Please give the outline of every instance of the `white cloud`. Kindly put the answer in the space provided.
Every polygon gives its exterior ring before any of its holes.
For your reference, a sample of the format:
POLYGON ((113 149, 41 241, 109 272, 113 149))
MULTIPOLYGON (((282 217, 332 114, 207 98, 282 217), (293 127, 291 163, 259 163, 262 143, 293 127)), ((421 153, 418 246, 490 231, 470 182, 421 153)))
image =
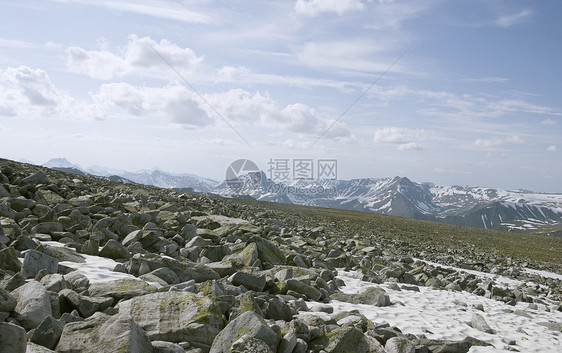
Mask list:
POLYGON ((291 104, 283 107, 268 95, 264 95, 259 92, 253 94, 242 89, 233 89, 226 92, 204 96, 212 105, 226 119, 237 124, 262 126, 274 131, 282 130, 310 137, 318 136, 325 132, 325 138, 341 138, 350 137, 351 133, 343 123, 337 123, 328 130, 331 122, 310 106, 300 103, 291 104))
POLYGON ((508 78, 500 77, 483 77, 479 78, 467 78, 462 81, 470 82, 474 82, 493 83, 505 83, 509 81, 509 79, 508 78))
POLYGON ((203 103, 200 98, 196 96, 186 88, 177 84, 168 85, 163 87, 137 87, 127 83, 112 83, 108 84, 103 84, 98 92, 91 94, 94 104, 100 108, 104 115, 109 115, 112 111, 116 110, 124 112, 128 116, 145 117, 152 116, 169 120, 170 122, 179 124, 187 128, 193 128, 205 126, 213 124, 215 119, 208 114, 206 110, 201 107, 203 103))
POLYGON ((556 125, 557 123, 557 121, 549 118, 546 119, 540 122, 540 124, 545 125, 556 125))
POLYGON ((486 149, 490 149, 499 147, 503 146, 507 144, 520 144, 525 142, 523 138, 518 135, 513 135, 508 137, 498 137, 489 139, 485 139, 479 138, 474 141, 473 145, 479 148, 486 149))
POLYGON ((0 47, 15 48, 19 49, 26 48, 32 48, 36 46, 32 43, 26 41, 14 40, 2 38, 0 38, 0 47))
POLYGON ((555 152, 557 151, 557 147, 556 145, 552 145, 548 147, 547 150, 549 152, 555 152))
MULTIPOLYGON (((170 72, 167 62, 176 69, 185 72, 192 72, 204 58, 197 56, 194 51, 189 48, 183 48, 165 39, 157 42, 148 37, 139 38, 135 35, 130 35, 126 46, 116 54, 106 49, 88 51, 79 47, 70 47, 66 50, 68 67, 71 71, 87 75, 93 78, 107 80, 132 74, 156 77, 162 77, 162 71, 170 72)), ((101 47, 107 47, 106 43, 101 47)))
POLYGON ((155 0, 148 1, 144 0, 129 1, 119 0, 108 0, 104 1, 92 0, 50 0, 56 2, 84 4, 103 7, 113 10, 135 13, 150 16, 190 23, 207 23, 211 22, 210 16, 199 12, 192 11, 180 2, 175 1, 155 0))
POLYGON ((322 13, 328 12, 337 13, 339 16, 346 12, 355 11, 360 11, 364 9, 365 5, 359 0, 297 0, 295 7, 295 11, 299 14, 311 16, 316 16, 322 13))
POLYGON ((502 15, 496 19, 495 24, 501 27, 507 28, 512 26, 526 22, 530 19, 534 12, 530 9, 524 9, 519 12, 514 14, 502 15))
POLYGON ((427 132, 422 129, 411 129, 395 127, 389 127, 387 128, 377 129, 374 134, 373 141, 377 143, 397 144, 399 150, 422 150, 422 146, 419 142, 427 138, 427 132))
MULTIPOLYGON (((334 69, 338 72, 346 72, 351 71, 372 73, 386 71, 393 59, 387 61, 379 59, 373 60, 374 54, 391 49, 395 46, 390 44, 387 45, 374 41, 366 39, 356 39, 354 40, 337 40, 308 42, 303 44, 295 53, 296 60, 301 63, 313 69, 334 69)), ((400 71, 399 67, 394 67, 393 71, 400 71)))

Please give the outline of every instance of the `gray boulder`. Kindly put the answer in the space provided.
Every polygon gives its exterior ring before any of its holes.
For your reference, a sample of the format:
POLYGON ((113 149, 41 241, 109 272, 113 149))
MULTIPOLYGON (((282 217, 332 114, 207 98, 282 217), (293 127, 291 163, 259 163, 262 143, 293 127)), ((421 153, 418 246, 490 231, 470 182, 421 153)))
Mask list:
POLYGON ((418 346, 425 346, 430 352, 435 353, 467 353, 470 349, 472 345, 470 342, 464 341, 441 340, 435 339, 422 339, 417 341, 418 346))
POLYGON ((244 272, 237 272, 230 276, 229 280, 233 285, 238 286, 243 285, 245 288, 259 292, 263 291, 266 283, 266 279, 265 276, 257 276, 244 272))
POLYGON ((47 316, 35 330, 31 337, 30 341, 37 344, 50 349, 54 349, 56 346, 62 333, 64 325, 50 316, 47 316))
POLYGON ((393 337, 388 339, 385 345, 385 348, 388 353, 415 353, 416 349, 415 348, 415 344, 406 337, 393 337))
POLYGON ((119 303, 117 307, 121 315, 131 316, 146 333, 151 340, 160 340, 178 343, 183 341, 194 342, 210 345, 224 325, 222 312, 218 303, 208 297, 199 296, 189 292, 180 292, 173 291, 155 293, 139 296, 119 303))
POLYGON ((134 279, 119 279, 113 281, 94 283, 90 285, 88 289, 90 296, 97 297, 111 297, 117 300, 128 299, 157 291, 157 289, 142 280, 134 279))
POLYGON ((254 338, 248 335, 244 335, 239 339, 232 344, 230 352, 233 353, 274 353, 268 345, 263 341, 259 339, 254 338))
POLYGON ((227 353, 232 352, 233 345, 244 336, 263 341, 273 352, 276 352, 280 338, 277 333, 270 328, 261 317, 252 311, 246 311, 228 324, 215 338, 211 347, 210 353, 227 353))
POLYGON ((311 300, 317 301, 321 298, 322 294, 319 290, 314 287, 299 280, 294 279, 290 279, 286 282, 287 284, 287 288, 296 292, 304 295, 311 300))
POLYGON ((256 236, 249 240, 256 244, 258 252, 258 256, 259 260, 263 263, 267 262, 276 265, 282 265, 286 263, 286 257, 279 247, 270 241, 260 237, 256 236))
POLYGON ((50 182, 48 178, 43 172, 39 171, 39 172, 33 174, 23 179, 22 178, 22 183, 29 184, 46 184, 44 185, 50 184, 50 182))
POLYGON ((13 271, 15 272, 19 272, 21 268, 21 263, 18 258, 18 253, 13 247, 9 247, 4 249, 0 250, 0 269, 13 271))
POLYGON ((486 321, 483 316, 477 313, 473 313, 472 315, 471 322, 472 327, 483 332, 492 334, 496 332, 490 327, 486 321))
POLYGON ((0 325, 0 353, 25 353, 27 346, 27 335, 25 329, 12 323, 2 322, 0 325))
POLYGON ((151 342, 153 349, 154 353, 185 353, 185 350, 179 345, 171 342, 161 341, 153 341, 151 342))
POLYGON ((108 258, 113 259, 120 259, 129 258, 131 255, 128 249, 116 240, 110 239, 102 248, 99 252, 99 256, 108 258))
POLYGON ((135 322, 131 317, 127 317, 120 315, 115 315, 111 317, 101 313, 98 313, 83 321, 72 322, 65 325, 57 347, 56 351, 60 353, 69 353, 90 352, 94 351, 98 353, 112 353, 116 352, 131 353, 143 352, 152 353, 153 349, 149 339, 144 332, 135 322))
POLYGON ((26 251, 21 271, 23 276, 26 278, 34 278, 40 270, 45 269, 48 274, 52 274, 57 273, 58 267, 58 260, 55 258, 43 253, 32 249, 26 251))
POLYGON ((8 313, 12 311, 16 307, 17 303, 16 299, 6 290, 2 289, 0 289, 0 312, 4 312, 8 313))
POLYGON ((51 299, 45 287, 40 283, 34 280, 32 280, 12 292, 12 295, 17 299, 17 304, 14 310, 16 320, 27 330, 37 327, 46 317, 52 314, 51 307, 51 299))

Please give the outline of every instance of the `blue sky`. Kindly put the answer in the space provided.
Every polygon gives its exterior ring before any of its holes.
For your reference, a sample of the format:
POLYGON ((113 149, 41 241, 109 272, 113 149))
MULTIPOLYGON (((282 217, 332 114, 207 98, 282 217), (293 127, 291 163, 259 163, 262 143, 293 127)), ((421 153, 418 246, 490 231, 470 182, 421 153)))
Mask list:
POLYGON ((562 192, 562 25, 559 20, 562 4, 559 0, 530 1, 508 0, 469 1, 311 0, 283 1, 92 1, 88 0, 0 1, 0 157, 43 163, 51 158, 63 156, 82 167, 101 166, 132 171, 157 167, 171 172, 196 174, 221 179, 230 161, 248 157, 265 169, 270 158, 337 158, 339 178, 406 176, 415 181, 562 192), (343 112, 377 79, 377 83, 343 116, 343 112), (173 69, 195 88, 195 93, 173 69))

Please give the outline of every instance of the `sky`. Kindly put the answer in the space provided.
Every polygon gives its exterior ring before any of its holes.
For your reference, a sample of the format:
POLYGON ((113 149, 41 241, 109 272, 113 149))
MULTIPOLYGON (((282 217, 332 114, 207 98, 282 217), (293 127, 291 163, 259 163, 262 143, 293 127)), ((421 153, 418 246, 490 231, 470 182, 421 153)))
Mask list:
POLYGON ((0 0, 0 157, 42 164, 52 158, 63 157, 84 168, 93 166, 132 171, 158 169, 175 173, 189 173, 222 180, 231 161, 247 157, 266 172, 271 161, 336 159, 338 179, 405 176, 414 181, 450 185, 483 186, 562 193, 562 21, 562 2, 558 0, 457 0, 286 0, 282 1, 134 0, 0 0))

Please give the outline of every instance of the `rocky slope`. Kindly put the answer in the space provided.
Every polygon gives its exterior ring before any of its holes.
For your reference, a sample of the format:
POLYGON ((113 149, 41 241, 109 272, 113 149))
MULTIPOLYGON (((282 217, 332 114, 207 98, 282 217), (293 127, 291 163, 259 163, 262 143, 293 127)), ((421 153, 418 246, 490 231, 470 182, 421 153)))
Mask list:
MULTIPOLYGON (((266 203, 224 199, 73 175, 0 159, 0 352, 249 352, 303 353, 308 352, 466 352, 522 350, 539 334, 538 347, 556 347, 556 342, 562 342, 562 286, 559 277, 526 270, 526 266, 562 273, 559 259, 561 244, 555 239, 548 245, 554 255, 553 261, 523 257, 508 257, 450 239, 447 243, 398 235, 392 227, 378 232, 360 215, 326 218, 313 209, 289 209, 266 203), (458 311, 470 314, 470 321, 461 324, 471 335, 450 339, 446 328, 436 322, 428 322, 424 332, 410 331, 406 322, 394 325, 367 318, 366 307, 395 309, 409 305, 395 299, 401 294, 418 292, 427 293, 464 293, 471 298, 482 298, 482 304, 471 306, 458 304, 458 311), (485 310, 498 306, 500 315, 524 315, 538 317, 520 332, 521 340, 507 339, 500 325, 490 321, 491 311, 485 310), (351 291, 350 272, 361 281, 357 293, 351 291), (342 302, 354 309, 340 310, 342 302)), ((411 310, 422 310, 411 303, 411 310)))

